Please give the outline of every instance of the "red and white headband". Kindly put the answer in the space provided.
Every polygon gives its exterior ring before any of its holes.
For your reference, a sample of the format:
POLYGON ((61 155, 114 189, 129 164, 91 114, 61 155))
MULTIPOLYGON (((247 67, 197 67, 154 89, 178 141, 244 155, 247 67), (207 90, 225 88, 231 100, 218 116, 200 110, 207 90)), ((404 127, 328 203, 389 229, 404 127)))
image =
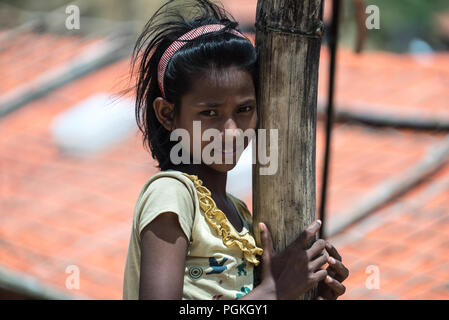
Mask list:
MULTIPOLYGON (((188 43, 188 41, 196 38, 201 35, 221 30, 226 27, 225 25, 219 24, 211 24, 196 28, 190 31, 183 35, 171 44, 166 50, 162 56, 159 63, 158 68, 158 81, 159 87, 163 97, 165 98, 165 93, 163 83, 164 78, 166 69, 169 62, 172 56, 181 48, 188 43)), ((231 29, 226 31, 233 34, 246 39, 246 37, 236 30, 231 29)))

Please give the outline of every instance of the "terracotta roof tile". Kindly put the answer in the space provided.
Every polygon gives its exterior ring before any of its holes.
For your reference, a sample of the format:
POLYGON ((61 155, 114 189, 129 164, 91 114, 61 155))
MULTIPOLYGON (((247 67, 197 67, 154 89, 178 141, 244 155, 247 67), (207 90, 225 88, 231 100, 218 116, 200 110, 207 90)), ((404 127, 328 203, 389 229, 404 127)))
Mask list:
POLYGON ((7 42, 2 44, 0 52, 0 76, 2 80, 0 88, 0 95, 5 93, 19 85, 27 82, 46 71, 55 67, 62 65, 80 53, 85 47, 100 39, 85 39, 74 36, 61 36, 49 34, 39 34, 31 32, 25 32, 13 38, 8 38, 7 42))
MULTIPOLYGON (((442 119, 449 121, 446 98, 449 94, 449 54, 443 53, 424 56, 425 62, 421 61, 419 56, 378 52, 365 52, 357 54, 347 50, 340 50, 337 55, 336 94, 336 106, 345 110, 394 116, 404 116, 428 119, 442 119)), ((319 101, 325 104, 328 73, 328 51, 324 48, 322 52, 319 79, 319 101)))
POLYGON ((247 0, 243 1, 239 0, 221 0, 221 2, 224 6, 226 10, 228 10, 235 19, 235 20, 239 22, 240 26, 253 26, 255 22, 256 14, 257 0, 247 0))
POLYGON ((347 254, 358 262, 350 265, 351 275, 347 282, 348 291, 344 298, 370 298, 373 290, 366 289, 364 293, 360 293, 359 288, 363 286, 369 275, 365 272, 367 267, 371 265, 377 266, 380 271, 380 289, 375 291, 385 294, 393 294, 396 299, 449 299, 449 289, 445 284, 449 283, 449 249, 448 235, 449 213, 447 209, 449 202, 449 197, 441 195, 446 194, 449 187, 449 166, 447 166, 424 185, 418 193, 405 195, 384 209, 373 214, 384 222, 378 227, 362 235, 355 235, 360 228, 360 224, 356 224, 348 230, 346 234, 353 232, 357 240, 350 243, 341 242, 343 235, 334 237, 334 240, 344 258, 347 254), (434 207, 427 206, 435 200, 439 199, 434 207))

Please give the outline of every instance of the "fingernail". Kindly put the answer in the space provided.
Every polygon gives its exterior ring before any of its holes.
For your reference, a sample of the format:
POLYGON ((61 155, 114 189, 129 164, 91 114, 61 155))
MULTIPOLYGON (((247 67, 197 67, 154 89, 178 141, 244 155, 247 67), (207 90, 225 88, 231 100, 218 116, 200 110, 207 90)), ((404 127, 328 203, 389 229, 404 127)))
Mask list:
POLYGON ((321 219, 320 221, 319 219, 315 221, 320 225, 322 225, 321 219))
POLYGON ((334 258, 330 257, 329 257, 328 261, 330 262, 328 263, 335 264, 335 262, 336 262, 334 258))
POLYGON ((326 276, 325 282, 326 281, 328 283, 329 283, 333 280, 332 279, 330 276, 326 276))
POLYGON ((328 249, 332 249, 332 244, 330 242, 326 242, 326 246, 328 249))

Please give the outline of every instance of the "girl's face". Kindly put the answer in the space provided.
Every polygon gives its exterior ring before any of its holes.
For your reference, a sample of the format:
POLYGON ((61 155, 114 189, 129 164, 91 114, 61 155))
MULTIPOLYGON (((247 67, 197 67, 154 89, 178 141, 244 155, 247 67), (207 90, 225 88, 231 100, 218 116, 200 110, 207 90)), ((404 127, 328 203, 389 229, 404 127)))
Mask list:
POLYGON ((240 141, 244 142, 243 149, 247 147, 248 141, 242 138, 244 132, 248 129, 256 129, 257 121, 257 111, 255 91, 252 77, 248 72, 234 67, 212 71, 193 78, 191 85, 191 90, 182 97, 180 112, 174 120, 175 128, 185 128, 190 134, 190 152, 192 153, 194 142, 201 146, 201 152, 212 140, 202 141, 204 131, 208 129, 216 129, 220 132, 221 150, 217 149, 213 150, 209 155, 222 158, 221 163, 213 163, 208 166, 219 172, 226 172, 234 168, 240 155, 236 144, 240 141), (194 135, 193 121, 201 121, 201 136, 194 135), (225 161, 229 163, 232 158, 232 164, 225 163, 225 161), (221 154, 217 156, 216 151, 221 154))

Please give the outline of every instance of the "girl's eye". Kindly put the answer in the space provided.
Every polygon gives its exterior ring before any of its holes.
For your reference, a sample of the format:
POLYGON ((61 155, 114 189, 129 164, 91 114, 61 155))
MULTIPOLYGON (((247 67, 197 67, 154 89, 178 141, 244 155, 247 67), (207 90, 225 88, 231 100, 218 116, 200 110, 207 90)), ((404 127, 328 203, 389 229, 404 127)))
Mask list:
POLYGON ((215 110, 206 110, 199 113, 202 115, 209 116, 215 116, 217 114, 215 110))
POLYGON ((241 107, 239 110, 239 112, 248 112, 252 110, 254 108, 251 106, 244 106, 246 107, 241 107))

